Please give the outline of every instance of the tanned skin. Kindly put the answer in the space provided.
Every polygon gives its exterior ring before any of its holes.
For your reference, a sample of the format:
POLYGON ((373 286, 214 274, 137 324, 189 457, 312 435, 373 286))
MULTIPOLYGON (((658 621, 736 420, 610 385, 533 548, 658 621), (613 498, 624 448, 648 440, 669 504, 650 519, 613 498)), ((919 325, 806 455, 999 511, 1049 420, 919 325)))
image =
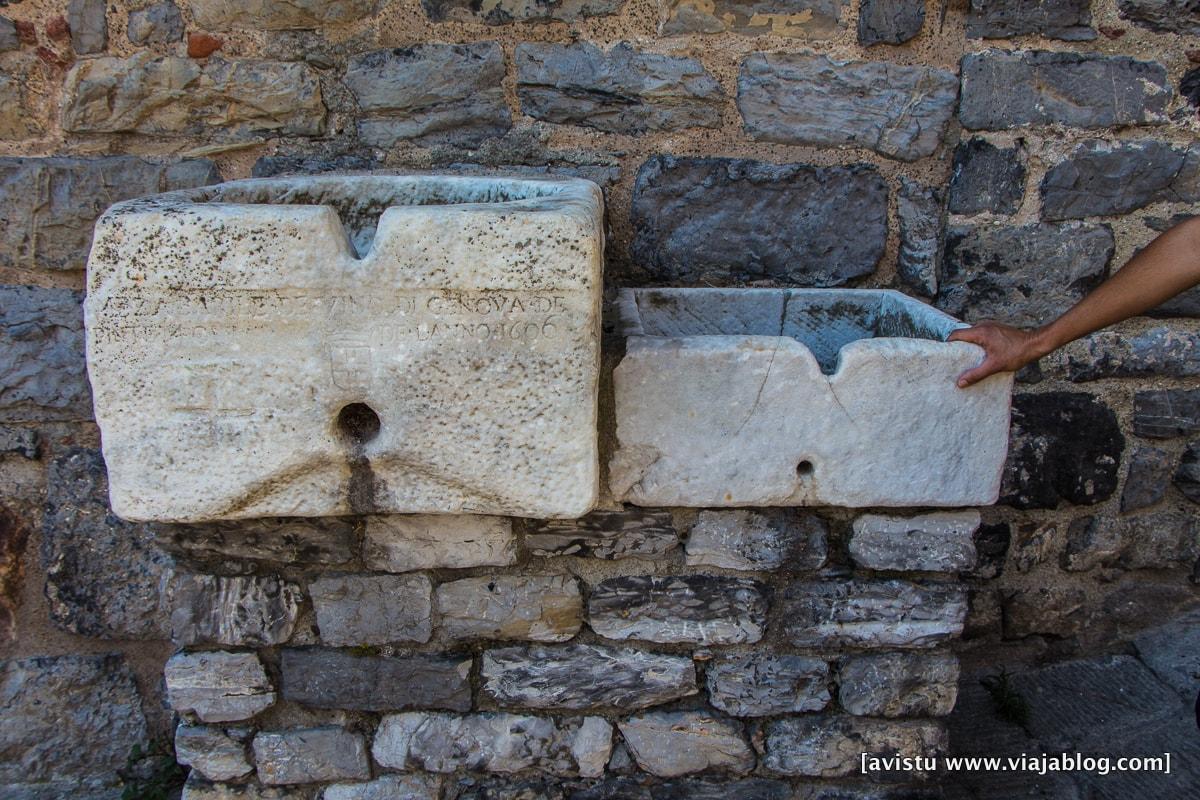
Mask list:
POLYGON ((1118 271, 1056 320, 1037 328, 1023 329, 992 321, 983 321, 972 327, 953 332, 948 340, 971 342, 984 348, 985 356, 980 364, 958 376, 957 385, 965 388, 995 373, 1014 371, 1083 336, 1154 308, 1172 297, 1200 283, 1200 217, 1193 217, 1162 233, 1118 271))

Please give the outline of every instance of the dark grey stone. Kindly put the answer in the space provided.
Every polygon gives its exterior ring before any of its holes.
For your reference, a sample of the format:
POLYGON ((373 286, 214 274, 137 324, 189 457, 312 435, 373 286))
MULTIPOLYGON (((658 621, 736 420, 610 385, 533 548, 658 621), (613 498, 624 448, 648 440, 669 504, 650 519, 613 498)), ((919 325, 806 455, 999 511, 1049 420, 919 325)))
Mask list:
POLYGON ((949 212, 956 214, 975 214, 986 211, 1009 215, 1015 213, 1020 207, 1025 190, 1026 167, 1021 149, 1017 147, 1004 148, 996 146, 984 139, 976 137, 959 144, 955 150, 949 194, 949 212))
POLYGON ((752 53, 743 60, 739 74, 737 104, 748 134, 756 140, 801 145, 863 147, 895 159, 913 161, 932 154, 941 143, 945 127, 952 116, 958 93, 958 78, 951 72, 926 66, 909 66, 886 62, 836 62, 826 56, 789 53, 752 53))
POLYGON ((632 576, 611 578, 596 585, 588 599, 588 623, 597 634, 612 639, 639 639, 667 643, 725 644, 755 642, 761 638, 765 627, 768 601, 766 587, 754 580, 721 576, 686 575, 682 576, 632 576))
POLYGON ((516 47, 517 89, 523 113, 548 122, 585 126, 608 132, 636 135, 651 131, 670 131, 694 127, 718 127, 725 96, 719 84, 697 60, 640 51, 623 41, 606 52, 588 41, 567 45, 523 42, 516 47))
POLYGON ((858 25, 858 43, 868 46, 882 43, 891 44, 900 44, 910 40, 919 34, 925 20, 925 0, 863 0, 860 6, 858 25))
POLYGON ((1118 0, 1118 9, 1121 16, 1142 27, 1156 31, 1192 35, 1200 35, 1200 9, 1193 0, 1118 0))
POLYGON ((36 430, 6 425, 0 425, 0 456, 11 454, 18 455, 30 460, 37 459, 39 455, 40 439, 36 430))
POLYGON ((466 711, 471 709, 470 657, 460 658, 421 654, 402 657, 358 655, 351 652, 325 649, 284 649, 281 660, 283 699, 314 707, 379 712, 413 709, 440 709, 466 711))
POLYGON ((59 157, 41 158, 0 158, 0 266, 56 270, 83 270, 90 247, 95 219, 110 205, 119 201, 165 191, 203 186, 221 180, 216 166, 207 159, 160 164, 133 157, 112 156, 92 158, 59 157))
POLYGON ((317 728, 297 729, 257 733, 252 743, 258 778, 263 784, 274 785, 301 784, 342 780, 365 780, 372 777, 366 743, 362 735, 340 727, 326 726, 317 728))
MULTIPOLYGON (((1119 530, 1121 544, 1119 565, 1126 569, 1168 569, 1178 567, 1190 567, 1200 555, 1200 521, 1194 513, 1169 509, 1112 521, 1119 530)), ((1194 465, 1200 444, 1185 453, 1184 461, 1191 457, 1193 465, 1190 476, 1190 486, 1195 494, 1193 499, 1200 498, 1196 480, 1200 472, 1194 465)))
MULTIPOLYGON (((1120 552, 1122 543, 1117 525, 1110 520, 1093 516, 1088 516, 1072 520, 1067 529, 1067 538, 1060 560, 1061 567, 1068 571, 1086 571, 1101 566, 1106 566, 1115 560, 1120 552)), ((1169 472, 1165 479, 1169 481, 1169 472)))
POLYGON ((1029 125, 1061 125, 1089 129, 1165 122, 1167 105, 1172 93, 1163 64, 1118 56, 1042 51, 989 51, 964 55, 961 63, 962 89, 959 117, 964 127, 971 129, 1001 130, 1029 125))
POLYGON ((1193 108, 1200 109, 1200 68, 1192 68, 1182 75, 1179 82, 1179 93, 1193 108))
POLYGON ((1200 432, 1200 389, 1145 389, 1134 393, 1133 428, 1136 435, 1148 438, 1162 439, 1194 434, 1200 432))
POLYGON ((1125 444, 1115 413, 1099 399, 1089 394, 1064 392, 1048 392, 1039 394, 1016 394, 1013 398, 1012 431, 1000 502, 1019 508, 1057 508, 1062 501, 1082 505, 1092 505, 1108 499, 1117 489, 1120 463, 1125 444))
POLYGON ((970 320, 995 319, 1019 326, 1033 326, 1047 322, 1064 312, 1104 279, 1114 248, 1114 235, 1107 225, 1072 223, 1010 226, 988 224, 948 226, 937 307, 957 317, 970 320))
POLYGON ((904 286, 926 297, 935 296, 938 288, 938 268, 942 257, 944 217, 943 193, 940 189, 923 185, 901 175, 897 203, 900 240, 897 262, 897 273, 904 286))
POLYGON ((0 661, 0 770, 0 795, 7 798, 49 800, 53 798, 115 798, 120 794, 117 770, 124 768, 131 747, 147 742, 148 730, 134 675, 121 655, 115 654, 44 656, 0 661))
POLYGON ((1190 500, 1196 503, 1200 503, 1200 441, 1196 441, 1189 444, 1183 454, 1178 468, 1175 473, 1173 480, 1177 488, 1190 500))
POLYGON ((1115 331, 1102 331, 1079 340, 1065 349, 1065 364, 1068 377, 1074 382, 1084 382, 1106 378, 1163 377, 1191 377, 1200 375, 1200 334, 1187 330, 1161 326, 1134 333, 1115 331))
POLYGON ((1154 505, 1164 497, 1169 484, 1174 463, 1170 454, 1163 450, 1151 447, 1136 447, 1130 455, 1127 475, 1120 502, 1122 511, 1131 511, 1154 505))
POLYGON ((107 639, 168 639, 168 609, 163 603, 161 584, 173 574, 173 560, 158 547, 147 525, 120 521, 109 509, 105 466, 100 451, 74 447, 51 463, 47 478, 47 497, 40 559, 46 574, 45 591, 54 625, 73 633, 107 639))
MULTIPOLYGON (((892 756, 933 758, 948 750, 947 732, 937 723, 929 721, 896 721, 869 719, 843 715, 825 714, 784 718, 767 722, 764 732, 764 764, 769 770, 782 774, 829 778, 862 775, 861 753, 892 756)), ((889 773, 871 771, 871 778, 900 777, 909 780, 928 774, 920 770, 898 771, 889 773)))
POLYGON ((1115 143, 1092 140, 1080 145, 1063 161, 1048 170, 1041 183, 1042 217, 1050 221, 1082 218, 1092 216, 1124 214, 1155 202, 1193 202, 1200 199, 1200 147, 1179 148, 1162 141, 1146 141, 1115 143))
POLYGON ((800 164, 777 165, 749 160, 655 156, 643 163, 635 181, 631 213, 635 236, 631 254, 658 281, 725 285, 764 278, 806 286, 834 286, 873 272, 885 250, 887 186, 877 170, 871 166, 817 167, 800 164))
POLYGON ((758 653, 724 656, 708 664, 707 685, 710 703, 715 707, 733 716, 750 717, 821 711, 831 702, 829 664, 822 659, 804 656, 758 653))
POLYGON ((106 0, 70 0, 67 9, 67 19, 70 29, 72 47, 77 54, 91 54, 103 52, 107 48, 106 0))
POLYGON ((857 716, 906 717, 914 716, 945 716, 953 709, 957 695, 959 672, 958 659, 951 653, 916 653, 892 652, 857 656, 846 661, 839 670, 839 701, 844 709, 857 716))
POLYGON ((82 294, 71 290, 25 286, 0 286, 0 421, 90 420, 92 416, 92 401, 85 365, 82 294))
POLYGON ((374 51, 352 57, 346 67, 345 83, 357 100, 361 116, 358 121, 359 137, 370 146, 388 148, 405 139, 425 144, 442 142, 470 146, 503 134, 511 128, 511 114, 505 101, 502 85, 505 69, 502 50, 496 42, 478 42, 470 44, 422 44, 411 47, 374 51))
POLYGON ((309 594, 312 600, 322 643, 335 646, 387 645, 396 642, 424 642, 430 639, 432 628, 432 584, 427 576, 420 574, 404 575, 325 575, 309 583, 309 594))
POLYGON ((5 17, 0 17, 0 52, 4 52, 19 49, 20 43, 15 24, 9 19, 5 17))
POLYGON ((575 644, 559 647, 534 646, 487 650, 483 655, 481 677, 483 690, 500 705, 529 708, 577 710, 608 707, 624 710, 645 708, 697 693, 695 668, 691 657, 649 653, 637 650, 584 644, 575 644))
POLYGON ((941 583, 915 583, 901 580, 827 579, 795 582, 788 585, 779 604, 783 638, 797 647, 928 647, 961 634, 967 608, 966 592, 961 586, 941 583))
POLYGON ((1200 611, 1192 611, 1163 625, 1139 634, 1133 641, 1137 656, 1162 681, 1174 689, 1188 702, 1194 700, 1197 677, 1200 673, 1200 611))
POLYGON ((379 165, 377 161, 364 156, 346 155, 327 157, 315 155, 311 156, 299 155, 295 156, 263 156, 256 161, 251 172, 252 177, 271 177, 290 174, 316 174, 328 172, 344 172, 376 169, 379 165))
POLYGON ((131 42, 141 45, 174 43, 182 39, 185 29, 184 21, 178 7, 170 0, 129 12, 127 35, 131 42))
POLYGON ((1069 41, 1087 41, 1096 38, 1096 32, 1091 26, 1091 0, 1041 0, 1032 3, 1025 0, 971 0, 967 18, 967 38, 1007 38, 1025 35, 1037 35, 1069 41))
POLYGON ((679 538, 669 512, 630 508, 619 511, 595 511, 577 520, 551 520, 534 522, 523 540, 531 554, 542 557, 570 555, 614 560, 631 557, 651 558, 665 554, 678 546, 679 538))
POLYGON ((784 570, 791 571, 819 569, 826 562, 828 526, 822 518, 812 512, 774 509, 754 510, 702 510, 688 534, 686 563, 690 566, 711 566, 737 570, 758 571, 784 570))
POLYGON ((171 638, 178 644, 184 645, 209 643, 231 645, 270 646, 284 643, 291 637, 299 611, 301 593, 298 586, 273 575, 228 577, 177 572, 168 583, 166 602, 171 611, 171 638))
POLYGON ((472 21, 495 25, 517 22, 548 21, 575 22, 589 17, 613 14, 619 10, 625 0, 499 0, 485 4, 474 0, 422 0, 422 7, 434 22, 457 21, 472 21))
POLYGON ((358 524, 352 518, 271 518, 225 521, 202 524, 157 524, 152 527, 160 545, 174 555, 196 559, 246 559, 279 562, 289 564, 341 564, 356 558, 358 547, 358 524))
MULTIPOLYGON (((783 781, 760 778, 745 778, 740 780, 682 779, 649 786, 646 790, 649 800, 797 800, 791 786, 783 781)), ((633 800, 637 795, 629 796, 611 795, 612 800, 633 800)), ((572 796, 571 800, 586 800, 582 797, 572 796)))

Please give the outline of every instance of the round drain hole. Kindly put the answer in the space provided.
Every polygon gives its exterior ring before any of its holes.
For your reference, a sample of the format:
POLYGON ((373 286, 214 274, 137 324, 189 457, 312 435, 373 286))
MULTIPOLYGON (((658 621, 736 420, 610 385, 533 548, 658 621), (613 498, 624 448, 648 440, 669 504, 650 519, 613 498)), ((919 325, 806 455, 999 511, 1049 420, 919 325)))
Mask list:
POLYGON ((364 403, 352 403, 343 407, 338 413, 336 423, 338 429, 343 436, 350 441, 357 444, 364 444, 374 439, 379 433, 381 426, 380 418, 374 410, 364 403))
POLYGON ((802 460, 797 464, 796 471, 798 476, 802 478, 810 477, 814 474, 815 468, 812 462, 808 460, 802 460))

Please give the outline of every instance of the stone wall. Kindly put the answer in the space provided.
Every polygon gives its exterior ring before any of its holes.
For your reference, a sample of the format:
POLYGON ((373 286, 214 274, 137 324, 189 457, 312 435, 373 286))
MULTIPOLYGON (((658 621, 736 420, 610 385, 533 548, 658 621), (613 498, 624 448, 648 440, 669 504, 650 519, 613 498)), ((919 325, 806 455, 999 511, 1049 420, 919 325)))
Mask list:
MULTIPOLYGON (((938 718, 953 706, 958 669, 1013 659, 1046 661, 1110 647, 1198 601, 1200 478, 1200 292, 1072 346, 1019 375, 1010 459, 999 506, 898 522, 894 514, 614 508, 572 525, 523 520, 291 519, 185 528, 124 523, 109 512, 83 360, 80 302, 92 220, 116 199, 252 175, 378 168, 571 174, 597 180, 608 196, 608 285, 895 286, 964 318, 1036 323, 1062 310, 1200 200, 1197 106, 1200 102, 1200 17, 1185 4, 1137 0, 925 4, 876 0, 647 0, 312 2, 25 0, 0 7, 0 650, 0 793, 20 797, 108 797, 130 746, 166 736, 194 769, 189 798, 324 795, 328 797, 835 797, 901 796, 899 789, 858 788, 857 741, 923 755, 946 746, 938 718)), ((611 447, 611 410, 601 440, 611 447)))

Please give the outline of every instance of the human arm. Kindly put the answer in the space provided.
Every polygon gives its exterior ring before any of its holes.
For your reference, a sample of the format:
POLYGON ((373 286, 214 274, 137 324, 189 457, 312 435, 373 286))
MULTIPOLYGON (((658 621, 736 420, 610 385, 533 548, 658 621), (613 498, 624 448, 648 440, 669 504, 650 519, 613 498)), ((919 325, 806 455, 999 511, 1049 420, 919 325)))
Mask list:
POLYGON ((1193 217, 1162 233, 1118 271, 1054 321, 1037 328, 1023 329, 988 320, 952 333, 948 340, 970 342, 983 347, 986 355, 980 364, 958 376, 958 387, 966 387, 998 372, 1015 371, 1078 338, 1151 309, 1180 293, 1200 283, 1200 217, 1193 217))

